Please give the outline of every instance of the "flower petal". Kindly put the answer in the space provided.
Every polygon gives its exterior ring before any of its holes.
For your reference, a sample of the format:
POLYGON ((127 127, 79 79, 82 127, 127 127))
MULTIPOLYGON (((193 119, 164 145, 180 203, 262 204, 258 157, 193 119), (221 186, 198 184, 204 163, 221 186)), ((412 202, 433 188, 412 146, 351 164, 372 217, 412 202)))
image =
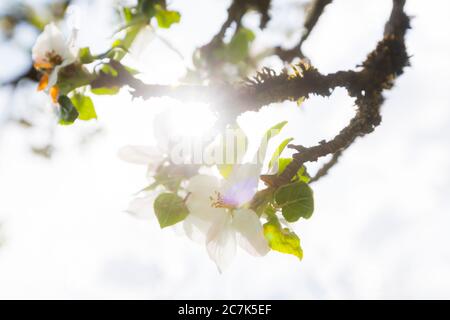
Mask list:
POLYGON ((65 44, 65 40, 62 33, 59 29, 54 23, 51 23, 46 25, 43 31, 36 40, 35 44, 32 49, 32 56, 34 61, 45 59, 48 52, 55 51, 55 53, 59 53, 55 49, 60 47, 61 45, 65 44))
POLYGON ((38 37, 32 49, 32 55, 33 61, 40 63, 48 62, 48 54, 53 53, 59 56, 62 60, 62 67, 72 63, 76 60, 76 49, 73 45, 73 43, 69 44, 66 40, 63 34, 59 28, 53 23, 51 23, 46 25, 42 33, 38 37))
POLYGON ((121 160, 136 164, 150 165, 158 166, 164 158, 164 155, 158 148, 150 146, 136 146, 128 145, 130 146, 125 146, 118 150, 118 156, 121 160))
POLYGON ((128 208, 127 207, 126 212, 132 215, 137 218, 146 219, 154 218, 155 214, 154 215, 153 203, 156 198, 157 194, 158 193, 151 193, 146 196, 142 197, 137 197, 130 201, 128 208))
POLYGON ((258 217, 254 211, 249 209, 238 209, 234 211, 232 223, 233 227, 238 233, 238 237, 239 245, 249 253, 256 256, 263 256, 267 254, 270 249, 267 241, 264 236, 263 229, 260 221, 258 217))
POLYGON ((228 214, 217 220, 211 227, 207 235, 206 245, 209 256, 216 264, 221 273, 231 262, 235 255, 236 251, 236 233, 232 226, 231 221, 231 215, 228 214))
POLYGON ((189 214, 183 222, 183 228, 185 233, 192 241, 203 244, 205 243, 207 234, 212 225, 212 221, 209 221, 201 218, 194 214, 189 214))
POLYGON ((57 84, 59 70, 61 69, 60 66, 56 66, 51 72, 49 76, 48 84, 48 88, 51 88, 57 84))
POLYGON ((32 57, 33 61, 41 61, 46 59, 46 55, 49 50, 51 50, 50 45, 51 44, 50 37, 53 32, 52 28, 56 27, 53 23, 49 23, 51 24, 46 25, 42 33, 38 36, 34 45, 32 49, 32 57))
POLYGON ((216 177, 208 175, 196 175, 190 179, 186 189, 190 193, 186 201, 187 206, 191 215, 194 215, 203 220, 208 221, 211 223, 222 216, 227 214, 225 208, 217 208, 213 206, 214 197, 218 197, 216 193, 219 188, 220 181, 216 177))
POLYGON ((186 189, 190 192, 194 194, 202 195, 203 194, 206 198, 214 194, 214 191, 218 191, 220 183, 219 179, 216 176, 200 174, 193 177, 189 180, 189 183, 186 189))
POLYGON ((190 194, 186 201, 186 204, 189 210, 190 214, 195 216, 205 221, 213 222, 222 216, 227 214, 226 209, 222 208, 217 208, 212 206, 212 199, 206 194, 190 194))
POLYGON ((228 204, 239 207, 248 202, 252 199, 257 190, 258 185, 259 181, 260 171, 260 167, 255 164, 248 163, 234 166, 231 174, 223 186, 221 191, 223 194, 224 201, 228 204))
POLYGON ((213 224, 224 219, 230 215, 225 208, 217 208, 213 206, 211 197, 215 196, 213 191, 218 189, 219 182, 216 177, 207 175, 197 175, 190 179, 187 189, 190 193, 186 200, 186 204, 190 213, 184 223, 185 231, 188 237, 195 241, 204 241, 209 230, 213 224))

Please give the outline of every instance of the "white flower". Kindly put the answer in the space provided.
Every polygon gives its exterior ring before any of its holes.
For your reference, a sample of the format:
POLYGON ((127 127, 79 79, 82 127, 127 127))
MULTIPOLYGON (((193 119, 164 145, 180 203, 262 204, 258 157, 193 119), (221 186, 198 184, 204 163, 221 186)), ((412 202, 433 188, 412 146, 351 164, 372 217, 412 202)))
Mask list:
MULTIPOLYGON (((151 146, 135 145, 130 145, 122 147, 118 152, 118 157, 122 160, 130 163, 147 166, 147 178, 153 184, 153 178, 157 170, 170 154, 175 144, 180 138, 179 133, 173 129, 177 127, 176 110, 168 109, 156 115, 153 124, 153 133, 157 144, 151 146)), ((137 197, 130 202, 127 212, 137 217, 148 218, 154 216, 153 203, 159 191, 157 190, 143 191, 141 197, 137 197)), ((188 157, 191 155, 182 155, 188 157)))
POLYGON ((50 94, 54 102, 57 100, 59 91, 56 85, 59 71, 63 68, 75 62, 77 58, 78 49, 74 46, 76 31, 76 29, 73 30, 70 38, 66 40, 60 29, 52 22, 45 27, 43 32, 39 35, 33 48, 32 49, 32 57, 35 68, 43 72, 38 88, 40 91, 48 88, 50 94))
POLYGON ((257 214, 246 206, 256 193, 259 179, 260 166, 255 164, 235 165, 229 178, 220 180, 214 176, 198 175, 190 179, 187 189, 190 193, 186 202, 190 212, 184 223, 186 233, 192 240, 204 240, 210 257, 216 264, 219 271, 223 271, 231 261, 235 254, 237 245, 238 244, 249 253, 256 256, 262 256, 268 253, 269 249, 267 241, 264 236, 262 226, 257 214))
MULTIPOLYGON (((270 248, 264 234, 262 225, 256 212, 250 208, 250 204, 257 191, 264 158, 266 154, 269 139, 279 132, 286 122, 282 122, 266 132, 254 157, 252 163, 241 163, 247 148, 247 139, 241 130, 232 130, 232 137, 219 139, 218 146, 211 148, 218 151, 223 150, 227 156, 229 151, 238 150, 236 154, 231 153, 231 163, 215 162, 224 178, 220 179, 211 175, 197 175, 189 179, 185 190, 188 192, 185 201, 189 214, 183 222, 184 229, 188 237, 194 240, 200 240, 205 243, 210 257, 216 264, 221 273, 228 266, 235 254, 238 244, 249 253, 256 256, 263 256, 269 252, 270 248), (243 148, 243 153, 238 152, 243 148), (237 145, 233 144, 237 139, 237 145)), ((119 157, 133 163, 150 165, 151 171, 164 160, 168 153, 161 157, 161 147, 128 146, 119 150, 119 157)), ((144 207, 153 210, 149 193, 145 197, 137 198, 132 202, 128 211, 134 212, 141 212, 144 207)), ((172 127, 156 122, 169 133, 172 127)), ((161 137, 167 142, 169 135, 161 137)), ((170 139, 166 146, 172 146, 170 139)))
POLYGON ((131 145, 120 148, 118 152, 118 156, 121 160, 135 164, 142 165, 147 165, 149 174, 152 174, 158 167, 165 158, 165 149, 158 145, 154 146, 147 146, 131 145))
MULTIPOLYGON (((118 152, 119 159, 130 163, 148 166, 148 172, 151 176, 165 158, 171 154, 171 150, 179 144, 184 143, 188 144, 192 141, 183 140, 181 133, 176 130, 180 122, 184 120, 176 117, 178 111, 174 108, 163 111, 156 115, 153 122, 153 134, 155 138, 156 144, 150 146, 136 145, 130 145, 122 147, 118 152)), ((182 162, 187 159, 192 155, 188 154, 183 154, 183 159, 179 161, 182 162)), ((186 151, 191 151, 188 147, 186 151)))
MULTIPOLYGON (((159 166, 165 158, 165 152, 158 146, 124 146, 118 152, 118 156, 121 160, 129 162, 134 164, 145 165, 147 166, 147 178, 150 180, 159 166)), ((131 201, 126 211, 127 212, 136 217, 143 218, 150 218, 154 216, 153 203, 157 195, 156 191, 152 190, 147 192, 140 192, 144 195, 135 198, 131 201)))
MULTIPOLYGON (((281 122, 266 132, 254 157, 252 163, 240 163, 245 156, 239 153, 232 158, 237 161, 227 165, 231 165, 231 173, 227 170, 221 171, 223 179, 208 175, 197 175, 190 179, 187 187, 188 195, 186 203, 190 213, 184 221, 185 232, 191 239, 205 242, 209 256, 216 264, 220 272, 225 269, 234 256, 238 244, 249 253, 256 256, 264 256, 270 249, 264 234, 262 225, 256 212, 248 207, 257 191, 264 160, 267 150, 269 140, 280 132, 283 127, 287 122, 281 122)), ((238 146, 233 145, 231 150, 239 150, 242 145, 246 152, 247 140, 244 133, 239 129, 233 131, 234 139, 225 139, 219 140, 219 149, 226 150, 231 146, 224 140, 231 141, 237 140, 238 146)))

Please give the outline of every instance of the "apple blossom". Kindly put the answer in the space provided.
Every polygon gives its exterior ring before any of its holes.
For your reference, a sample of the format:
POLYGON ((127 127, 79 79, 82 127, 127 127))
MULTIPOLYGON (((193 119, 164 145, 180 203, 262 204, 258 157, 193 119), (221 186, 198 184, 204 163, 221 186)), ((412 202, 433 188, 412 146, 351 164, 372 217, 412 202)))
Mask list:
POLYGON ((71 35, 67 41, 66 39, 61 31, 54 23, 50 23, 45 27, 43 32, 39 35, 33 48, 32 49, 32 57, 35 68, 43 73, 37 89, 40 91, 47 89, 54 103, 58 101, 59 89, 57 85, 58 74, 61 69, 75 62, 77 58, 77 53, 78 49, 75 45, 75 41, 76 29, 73 30, 71 35))
POLYGON ((209 256, 216 264, 219 271, 223 271, 235 255, 237 244, 251 254, 257 256, 262 256, 268 253, 269 247, 264 235, 262 226, 257 214, 246 206, 256 193, 259 177, 259 173, 254 164, 235 165, 229 178, 221 180, 214 176, 198 175, 190 179, 187 189, 189 193, 186 203, 190 213, 184 222, 185 231, 190 238, 197 239, 203 234, 209 256))

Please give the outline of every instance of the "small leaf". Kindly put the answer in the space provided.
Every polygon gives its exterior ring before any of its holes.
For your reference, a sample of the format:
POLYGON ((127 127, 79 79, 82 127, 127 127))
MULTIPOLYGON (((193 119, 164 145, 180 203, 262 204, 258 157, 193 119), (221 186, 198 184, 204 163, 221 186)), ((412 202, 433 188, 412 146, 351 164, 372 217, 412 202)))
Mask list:
POLYGON ((267 140, 268 140, 274 137, 279 134, 284 127, 288 122, 289 121, 283 121, 273 126, 269 129, 266 131, 265 136, 267 140))
POLYGON ((300 244, 300 240, 298 236, 287 228, 283 228, 279 222, 275 219, 271 219, 263 225, 264 235, 268 242, 271 249, 284 253, 293 255, 297 257, 301 260, 303 256, 303 251, 300 244))
POLYGON ((311 179, 311 178, 307 171, 305 166, 302 166, 297 173, 297 176, 299 180, 305 182, 305 183, 309 183, 311 179))
MULTIPOLYGON (((292 180, 297 180, 305 182, 305 183, 309 183, 310 179, 310 178, 309 174, 308 174, 305 166, 302 166, 298 171, 296 175, 297 176, 294 176, 292 180)), ((280 175, 292 161, 294 159, 290 158, 279 158, 278 161, 278 166, 277 175, 280 175)))
POLYGON ((124 19, 126 23, 130 23, 133 19, 133 17, 132 10, 130 8, 126 7, 123 8, 123 13, 124 19))
POLYGON ((278 161, 279 157, 285 148, 293 139, 294 138, 288 138, 284 140, 283 140, 277 148, 272 156, 268 166, 269 167, 269 171, 275 164, 278 164, 278 161))
POLYGON ((78 117, 79 114, 77 110, 74 106, 71 100, 71 99, 64 95, 63 95, 59 97, 58 102, 60 106, 60 111, 59 124, 64 125, 69 125, 73 123, 78 117))
POLYGON ((116 86, 109 88, 105 87, 97 88, 91 88, 91 92, 94 94, 99 95, 113 95, 117 94, 120 90, 120 88, 116 86))
POLYGON ((265 132, 265 133, 262 139, 256 155, 257 159, 254 159, 254 161, 260 162, 260 160, 265 159, 265 157, 268 145, 269 140, 271 139, 280 133, 282 129, 288 122, 287 121, 283 121, 273 126, 265 132))
POLYGON ((275 196, 275 201, 278 206, 282 208, 282 213, 285 219, 289 222, 294 222, 302 217, 306 219, 310 218, 314 210, 314 206, 313 191, 306 183, 300 181, 298 182, 292 183, 281 187, 276 191, 275 196))
POLYGON ((298 107, 301 107, 305 99, 305 97, 303 96, 299 98, 296 102, 298 107))
POLYGON ((173 225, 185 219, 189 213, 188 209, 184 202, 182 198, 177 195, 173 193, 164 193, 159 195, 156 199, 154 203, 154 209, 160 225, 162 229, 163 228, 173 225))
POLYGON ((138 8, 139 12, 143 14, 148 18, 154 17, 156 10, 155 6, 156 8, 155 1, 153 0, 139 0, 138 3, 138 8))
POLYGON ((97 119, 97 116, 94 105, 91 98, 87 96, 83 95, 79 93, 75 93, 71 99, 72 102, 79 114, 79 119, 85 121, 93 119, 97 119))
POLYGON ((154 176, 155 182, 157 185, 161 185, 168 189, 168 190, 176 192, 179 188, 182 181, 182 177, 175 175, 171 174, 170 169, 169 167, 160 167, 156 175, 154 176))
POLYGON ((219 164, 218 163, 217 168, 222 177, 226 179, 231 175, 233 169, 233 165, 231 164, 219 164))
POLYGON ((126 54, 128 50, 129 50, 140 31, 145 25, 144 23, 138 23, 130 26, 126 29, 126 33, 123 39, 119 39, 115 41, 114 42, 112 46, 114 48, 121 48, 124 50, 118 51, 111 51, 112 58, 116 60, 121 60, 126 54))
POLYGON ((136 69, 132 68, 128 66, 123 65, 126 71, 131 75, 136 75, 140 73, 141 72, 136 69))
POLYGON ((87 64, 92 63, 95 59, 92 55, 89 47, 84 47, 79 50, 79 60, 80 60, 82 64, 87 64))
POLYGON ((109 64, 104 64, 101 69, 102 72, 106 74, 108 74, 114 77, 116 77, 118 76, 118 72, 117 71, 114 67, 109 64))
POLYGON ((45 18, 44 20, 39 13, 34 10, 33 10, 31 6, 27 6, 26 9, 27 9, 26 14, 26 19, 27 23, 29 23, 33 26, 40 31, 43 31, 48 22, 45 18))
POLYGON ((263 213, 269 216, 275 213, 274 208, 272 204, 273 200, 273 191, 270 189, 263 189, 265 190, 258 191, 254 196, 252 200, 252 208, 260 218, 263 214, 263 213))
POLYGON ((230 42, 227 46, 227 57, 230 62, 235 64, 240 62, 246 59, 249 54, 249 50, 251 42, 255 39, 255 35, 250 29, 244 28, 239 28, 239 30, 235 33, 230 42))
POLYGON ((159 27, 162 28, 170 28, 172 24, 177 23, 180 21, 181 16, 179 12, 175 11, 165 10, 159 5, 155 5, 155 11, 156 9, 155 15, 159 27))

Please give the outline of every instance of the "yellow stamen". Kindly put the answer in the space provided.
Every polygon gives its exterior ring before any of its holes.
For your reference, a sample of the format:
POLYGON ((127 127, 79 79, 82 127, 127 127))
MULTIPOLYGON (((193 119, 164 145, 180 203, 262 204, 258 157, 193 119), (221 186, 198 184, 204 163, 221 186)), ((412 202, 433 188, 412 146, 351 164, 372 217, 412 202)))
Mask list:
POLYGON ((225 202, 220 192, 215 191, 215 197, 210 197, 211 205, 211 207, 216 208, 234 209, 234 206, 226 203, 225 202))
POLYGON ((49 81, 49 75, 47 74, 43 74, 39 82, 37 90, 40 91, 44 90, 47 86, 49 81))
POLYGON ((45 61, 34 62, 34 68, 39 70, 42 69, 51 69, 55 66, 52 63, 45 61))
POLYGON ((59 89, 56 85, 52 87, 51 87, 49 91, 50 97, 52 98, 52 102, 56 104, 58 101, 59 93, 59 89))

